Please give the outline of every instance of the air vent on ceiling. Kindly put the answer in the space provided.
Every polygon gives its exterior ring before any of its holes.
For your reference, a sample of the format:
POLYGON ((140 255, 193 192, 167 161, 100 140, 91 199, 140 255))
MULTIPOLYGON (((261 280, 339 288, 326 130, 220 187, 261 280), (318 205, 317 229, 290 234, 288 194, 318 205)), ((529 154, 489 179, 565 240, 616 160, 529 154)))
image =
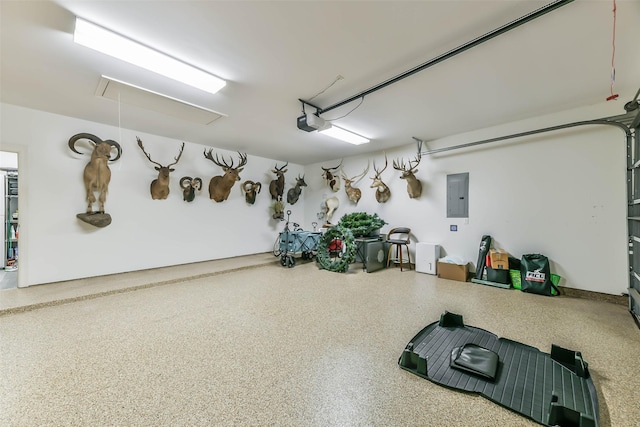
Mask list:
POLYGON ((106 76, 102 76, 96 91, 96 95, 105 98, 131 105, 200 124, 209 125, 222 117, 226 117, 226 115, 174 98, 139 87, 106 76))

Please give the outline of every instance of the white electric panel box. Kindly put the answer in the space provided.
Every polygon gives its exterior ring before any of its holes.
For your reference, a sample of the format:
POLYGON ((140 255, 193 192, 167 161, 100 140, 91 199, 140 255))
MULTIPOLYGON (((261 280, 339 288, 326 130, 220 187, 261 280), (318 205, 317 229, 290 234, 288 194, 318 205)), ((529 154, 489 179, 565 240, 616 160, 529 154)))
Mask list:
POLYGON ((440 245, 429 243, 416 243, 415 267, 417 272, 435 275, 437 274, 436 268, 438 260, 440 256, 440 245))

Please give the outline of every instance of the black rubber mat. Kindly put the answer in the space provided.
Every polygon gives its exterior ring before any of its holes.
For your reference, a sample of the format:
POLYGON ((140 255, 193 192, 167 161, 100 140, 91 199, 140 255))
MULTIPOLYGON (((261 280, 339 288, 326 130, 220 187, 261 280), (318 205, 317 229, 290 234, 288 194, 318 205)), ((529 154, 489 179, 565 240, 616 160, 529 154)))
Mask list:
POLYGON ((550 354, 544 353, 533 347, 497 336, 485 330, 464 325, 462 316, 451 313, 444 313, 439 321, 428 325, 409 342, 399 360, 400 367, 440 385, 469 392, 478 393, 494 402, 519 413, 543 425, 554 426, 598 427, 598 404, 596 391, 588 371, 588 365, 582 358, 580 353, 553 345, 550 354), (450 367, 451 350, 468 343, 472 343, 497 353, 500 358, 495 381, 450 367))

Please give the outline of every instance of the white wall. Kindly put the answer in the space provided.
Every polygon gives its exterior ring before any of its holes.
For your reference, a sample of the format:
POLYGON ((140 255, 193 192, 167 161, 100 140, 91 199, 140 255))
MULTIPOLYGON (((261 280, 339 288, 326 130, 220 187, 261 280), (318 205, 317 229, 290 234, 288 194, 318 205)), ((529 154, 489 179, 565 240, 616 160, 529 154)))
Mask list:
POLYGON ((10 152, 0 151, 0 168, 13 169, 18 169, 18 157, 17 153, 10 152))
MULTIPOLYGON (((139 136, 155 160, 168 163, 177 153, 179 141, 9 105, 2 104, 1 149, 20 152, 20 191, 21 233, 20 286, 44 283, 270 251, 283 223, 271 219, 271 201, 267 191, 275 160, 251 156, 241 178, 263 182, 263 190, 253 207, 246 204, 237 183, 228 201, 219 204, 209 200, 206 187, 193 203, 183 202, 177 182, 182 175, 201 176, 206 183, 221 170, 202 156, 203 146, 186 142, 185 151, 173 175, 169 200, 151 200, 148 186, 157 174, 137 146, 134 137, 139 136), (111 166, 113 174, 106 206, 114 222, 102 230, 82 223, 74 217, 85 210, 82 170, 88 158, 75 155, 67 147, 68 138, 78 132, 90 132, 102 138, 120 140, 124 151, 122 158, 111 166)), ((412 227, 415 241, 441 243, 445 253, 462 256, 475 265, 481 235, 490 233, 496 245, 519 257, 524 253, 543 253, 551 259, 553 272, 562 275, 564 286, 613 294, 627 292, 625 148, 621 131, 612 127, 585 127, 423 157, 417 174, 424 187, 421 199, 408 199, 405 183, 390 164, 382 177, 392 190, 391 201, 379 205, 370 186, 373 170, 358 184, 364 194, 357 208, 347 200, 343 184, 338 195, 342 204, 334 217, 334 223, 345 213, 356 211, 376 212, 392 226, 405 225, 412 227), (470 216, 468 225, 462 219, 446 219, 446 174, 464 172, 470 173, 470 216), (457 223, 459 232, 449 232, 449 225, 457 223)), ((622 106, 615 103, 593 106, 428 142, 431 149, 553 125, 620 114, 622 106)), ((324 198, 334 195, 322 182, 320 164, 304 166, 289 164, 285 191, 293 185, 295 175, 304 173, 307 186, 292 211, 292 220, 310 230, 324 198)), ((369 159, 383 162, 382 151, 375 154, 344 159, 344 170, 351 175, 361 172, 369 159)), ((415 145, 410 143, 388 153, 389 159, 415 156, 415 145)), ((324 166, 335 165, 338 160, 323 162, 324 166)), ((220 154, 237 156, 221 149, 220 154)))
MULTIPOLYGON (((186 142, 184 153, 171 176, 171 192, 167 200, 152 200, 148 189, 157 173, 136 144, 136 136, 140 137, 154 160, 164 164, 170 163, 177 154, 181 141, 174 140, 5 104, 2 104, 2 148, 8 147, 28 158, 20 160, 20 199, 29 208, 20 210, 21 221, 20 286, 24 286, 87 277, 271 251, 276 237, 284 223, 273 220, 268 185, 275 175, 270 172, 276 161, 249 155, 246 166, 227 201, 217 203, 209 199, 207 187, 211 177, 222 173, 221 169, 203 157, 204 146, 186 142), (121 159, 111 165, 112 177, 105 209, 112 217, 112 224, 104 228, 96 228, 78 220, 75 215, 86 210, 82 171, 89 157, 72 154, 67 145, 70 136, 81 132, 92 133, 103 139, 114 139, 122 144, 123 152, 121 159), (178 180, 185 175, 202 177, 204 183, 203 190, 192 203, 183 202, 178 180), (239 184, 248 179, 263 182, 263 188, 254 205, 247 205, 239 184), (28 251, 21 250, 28 244, 28 251)), ((304 172, 301 165, 289 164, 287 178, 304 172)), ((238 159, 235 152, 216 150, 220 154, 238 159)), ((302 210, 305 202, 302 197, 294 207, 302 210)), ((302 223, 302 214, 291 219, 302 223)), ((284 192, 292 185, 288 183, 284 192)))
MULTIPOLYGON (((588 126, 422 157, 417 175, 424 185, 421 199, 408 199, 405 182, 391 165, 392 159, 415 157, 417 147, 412 143, 387 153, 390 165, 382 175, 384 182, 391 187, 392 197, 386 204, 378 204, 373 189, 369 188, 373 171, 358 184, 364 194, 357 207, 348 200, 343 188, 338 194, 341 206, 334 217, 334 224, 346 213, 357 211, 376 213, 389 223, 383 231, 395 226, 408 226, 412 228, 414 241, 441 244, 444 254, 461 256, 473 264, 469 268, 474 271, 482 235, 489 234, 494 238, 494 247, 501 247, 518 258, 525 253, 542 253, 550 258, 552 271, 564 278, 560 285, 581 289, 613 294, 625 293, 627 288, 625 146, 623 134, 619 129, 608 126, 588 126), (468 223, 463 219, 446 219, 446 174, 469 172, 470 178, 470 202, 468 223), (458 232, 449 231, 452 224, 458 225, 458 232)), ((435 149, 560 124, 617 115, 623 112, 620 103, 588 107, 428 142, 428 148, 435 149)), ((305 202, 307 223, 313 219, 326 195, 333 195, 321 179, 321 164, 305 166, 309 190, 305 202)), ((366 167, 367 159, 375 160, 378 166, 384 164, 383 152, 345 159, 344 167, 349 175, 354 175, 366 167)), ((327 161, 324 166, 332 165, 337 161, 327 161)))

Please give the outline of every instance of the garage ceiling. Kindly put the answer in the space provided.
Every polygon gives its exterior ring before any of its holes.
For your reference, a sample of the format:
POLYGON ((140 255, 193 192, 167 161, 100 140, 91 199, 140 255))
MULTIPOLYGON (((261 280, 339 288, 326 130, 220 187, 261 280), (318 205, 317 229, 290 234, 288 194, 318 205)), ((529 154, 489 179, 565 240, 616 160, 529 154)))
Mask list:
MULTIPOLYGON (((332 123, 371 138, 371 144, 353 146, 314 132, 298 131, 295 120, 301 113, 301 98, 324 108, 359 93, 541 7, 552 1, 186 1, 2 1, 1 6, 1 102, 13 104, 185 141, 232 150, 283 161, 308 164, 410 144, 413 136, 427 140, 604 101, 610 93, 613 25, 613 0, 578 0, 456 56, 365 97, 361 105, 356 101, 321 115, 325 119, 339 118, 332 123), (77 15, 224 78, 228 84, 214 96, 73 43, 73 28, 77 15), (100 96, 97 92, 103 75, 173 97, 218 114, 218 120, 200 122, 100 96)), ((640 86, 640 59, 637 43, 640 38, 640 1, 618 0, 615 51, 616 78, 614 92, 619 94, 620 113, 640 86)))

